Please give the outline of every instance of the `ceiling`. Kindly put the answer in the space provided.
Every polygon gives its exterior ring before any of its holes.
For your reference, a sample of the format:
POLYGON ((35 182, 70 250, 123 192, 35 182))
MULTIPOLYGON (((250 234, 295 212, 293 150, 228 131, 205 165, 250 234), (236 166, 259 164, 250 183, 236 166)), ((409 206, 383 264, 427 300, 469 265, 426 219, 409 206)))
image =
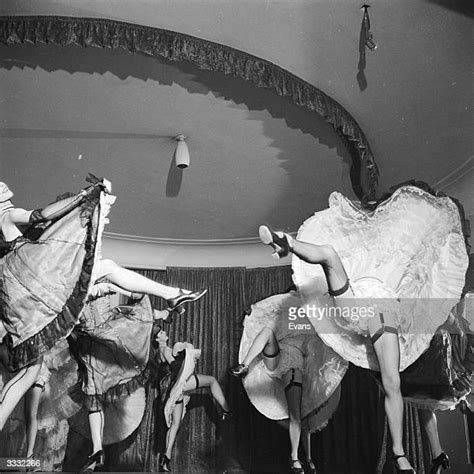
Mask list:
MULTIPOLYGON (((173 62, 118 50, 28 44, 0 46, 0 175, 15 191, 18 206, 42 205, 64 191, 80 188, 88 171, 111 179, 118 197, 108 230, 116 234, 175 240, 218 241, 254 238, 261 222, 293 232, 308 215, 326 206, 329 192, 337 190, 353 196, 349 174, 350 158, 340 139, 323 119, 266 89, 182 62, 173 62), (185 133, 191 154, 191 167, 185 171, 176 170, 173 161, 174 135, 185 133)), ((358 44, 362 17, 359 2, 338 0, 283 2, 215 2, 210 0, 169 2, 142 0, 135 2, 83 1, 80 8, 68 1, 6 1, 0 7, 0 14, 38 14, 99 17, 169 29, 225 44, 275 63, 311 83, 341 103, 359 123, 368 138, 380 170, 380 190, 410 178, 425 180, 458 196, 474 217, 472 154, 472 8, 470 1, 380 0, 369 10, 377 50, 362 57, 358 44)))
POLYGON ((269 222, 278 227, 293 230, 318 207, 324 207, 330 192, 337 190, 353 195, 349 175, 350 158, 343 144, 330 125, 320 117, 267 90, 260 89, 244 81, 200 69, 187 63, 174 63, 120 50, 42 45, 0 46, 1 122, 0 135, 2 178, 16 191, 16 204, 29 207, 48 202, 57 194, 82 186, 89 171, 112 180, 114 192, 118 197, 108 230, 116 233, 160 238, 205 240, 253 238, 260 223, 269 222), (184 171, 177 168, 174 161, 175 135, 186 134, 192 165, 184 171))

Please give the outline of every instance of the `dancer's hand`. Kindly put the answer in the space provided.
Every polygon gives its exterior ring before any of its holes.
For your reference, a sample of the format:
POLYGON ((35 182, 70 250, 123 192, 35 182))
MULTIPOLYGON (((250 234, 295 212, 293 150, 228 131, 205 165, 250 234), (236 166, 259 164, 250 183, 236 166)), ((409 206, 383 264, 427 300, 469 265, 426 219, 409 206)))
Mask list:
POLYGON ((166 322, 170 315, 171 314, 171 310, 168 309, 162 310, 153 309, 154 316, 154 320, 162 320, 166 322))
POLYGON ((161 330, 157 335, 155 339, 160 347, 164 347, 167 346, 168 337, 165 331, 161 330))

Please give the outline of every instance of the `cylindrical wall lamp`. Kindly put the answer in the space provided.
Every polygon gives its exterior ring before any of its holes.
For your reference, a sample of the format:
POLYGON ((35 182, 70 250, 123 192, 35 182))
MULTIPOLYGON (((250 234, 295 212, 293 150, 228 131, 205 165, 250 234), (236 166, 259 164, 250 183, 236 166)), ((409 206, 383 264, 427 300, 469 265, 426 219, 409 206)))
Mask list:
POLYGON ((181 169, 185 169, 185 168, 189 167, 190 161, 190 156, 188 147, 185 140, 187 138, 183 135, 179 135, 174 138, 177 142, 175 153, 175 158, 176 166, 181 169))

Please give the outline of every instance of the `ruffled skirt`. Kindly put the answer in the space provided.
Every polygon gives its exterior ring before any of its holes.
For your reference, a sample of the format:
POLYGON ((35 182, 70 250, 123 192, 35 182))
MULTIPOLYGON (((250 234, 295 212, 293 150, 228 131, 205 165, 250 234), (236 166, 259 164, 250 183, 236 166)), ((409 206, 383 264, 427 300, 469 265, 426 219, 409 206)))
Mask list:
POLYGON ((301 301, 296 291, 269 297, 253 305, 250 315, 245 318, 243 335, 240 343, 239 358, 243 360, 254 340, 263 328, 271 328, 280 346, 279 363, 275 370, 269 371, 260 356, 250 364, 249 371, 243 382, 244 386, 253 405, 265 416, 271 419, 280 420, 288 418, 288 406, 281 377, 291 369, 300 369, 303 374, 302 415, 313 431, 324 427, 336 409, 339 398, 338 386, 349 364, 330 348, 323 343, 306 317, 297 311, 301 305, 301 301))
POLYGON ((303 224, 298 233, 299 240, 320 245, 329 244, 335 248, 343 263, 354 290, 354 299, 343 301, 329 297, 325 275, 320 265, 311 265, 294 256, 292 263, 295 281, 309 315, 314 308, 339 308, 343 305, 360 310, 352 319, 328 310, 319 317, 308 317, 322 340, 346 360, 364 368, 380 370, 367 329, 368 317, 377 317, 382 313, 388 314, 397 327, 400 346, 400 371, 409 366, 427 349, 436 330, 444 323, 461 296, 468 264, 465 242, 458 208, 450 198, 435 196, 414 186, 403 186, 372 212, 365 211, 339 193, 332 193, 329 209, 318 212, 303 224))
POLYGON ((114 198, 98 191, 89 200, 73 210, 46 229, 36 241, 19 240, 12 251, 4 257, 0 288, 0 307, 2 321, 7 332, 6 342, 9 348, 9 369, 15 371, 32 363, 52 348, 58 341, 67 337, 77 323, 89 290, 94 280, 94 264, 100 255, 101 234, 111 202, 114 198))
POLYGON ((74 331, 70 341, 71 351, 77 361, 79 369, 79 380, 84 406, 89 410, 101 409, 103 404, 131 394, 140 386, 144 385, 147 379, 146 368, 149 359, 153 321, 153 312, 149 298, 145 296, 137 303, 133 305, 124 305, 112 308, 108 297, 104 296, 89 302, 84 309, 80 319, 80 323, 74 331))

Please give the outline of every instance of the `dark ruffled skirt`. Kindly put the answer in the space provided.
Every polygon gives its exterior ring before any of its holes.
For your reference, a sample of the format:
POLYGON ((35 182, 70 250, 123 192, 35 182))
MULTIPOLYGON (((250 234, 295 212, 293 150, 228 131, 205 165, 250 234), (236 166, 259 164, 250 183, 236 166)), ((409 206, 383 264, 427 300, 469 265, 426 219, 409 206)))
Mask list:
POLYGON ((83 312, 80 323, 74 331, 69 340, 71 351, 78 363, 79 371, 79 385, 80 391, 75 394, 74 398, 81 397, 81 402, 87 410, 97 410, 102 409, 104 404, 112 403, 122 397, 130 395, 147 382, 147 366, 150 353, 151 335, 153 324, 153 312, 149 299, 146 295, 136 304, 111 307, 108 297, 101 297, 87 304, 83 312))
POLYGON ((473 335, 465 334, 453 334, 444 329, 440 329, 435 335, 428 350, 411 366, 401 374, 401 387, 404 398, 420 408, 435 409, 451 409, 471 392, 472 376, 472 368, 468 362, 468 348, 473 342, 468 340, 473 335))
POLYGON ((0 287, 0 316, 7 332, 6 341, 9 351, 9 369, 15 371, 31 364, 48 351, 60 340, 67 337, 77 323, 85 302, 93 277, 94 261, 98 259, 103 221, 105 203, 98 190, 85 202, 51 225, 35 240, 22 239, 17 241, 10 252, 3 259, 3 268, 0 287))

